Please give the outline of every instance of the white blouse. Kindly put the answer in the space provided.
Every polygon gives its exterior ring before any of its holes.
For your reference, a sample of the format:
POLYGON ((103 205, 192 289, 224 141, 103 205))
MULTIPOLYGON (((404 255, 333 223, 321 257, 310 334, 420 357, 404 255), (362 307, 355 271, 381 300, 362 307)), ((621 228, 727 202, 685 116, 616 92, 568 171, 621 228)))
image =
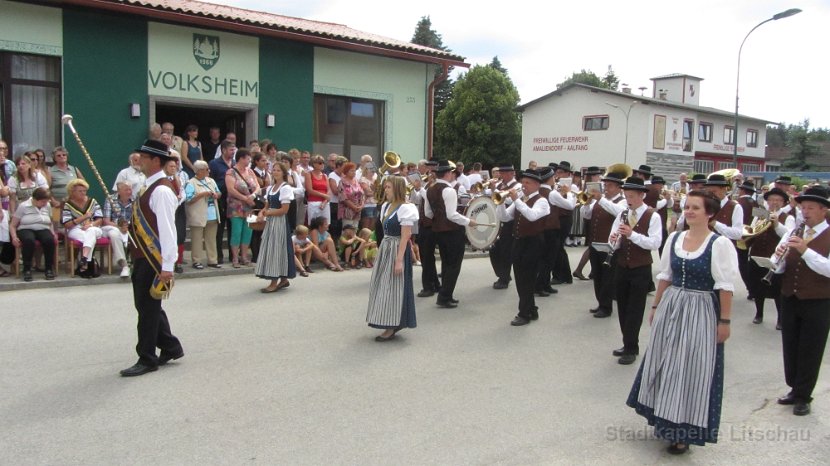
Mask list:
MULTIPOLYGON (((725 237, 721 236, 715 240, 712 249, 711 272, 715 282, 714 289, 719 289, 734 292, 736 283, 741 281, 738 265, 737 251, 731 241, 725 237)), ((659 272, 656 279, 672 282, 672 272, 670 262, 670 246, 676 235, 679 235, 674 250, 677 256, 684 259, 696 259, 704 253, 713 233, 710 232, 697 250, 690 252, 683 249, 683 244, 687 231, 671 233, 668 238, 660 262, 659 272)))
POLYGON ((273 185, 269 188, 268 195, 275 195, 279 190, 279 198, 281 204, 289 204, 295 199, 294 194, 294 188, 287 183, 284 183, 278 187, 273 185))
MULTIPOLYGON (((400 205, 397 211, 398 220, 402 226, 413 226, 418 222, 419 216, 417 208, 414 204, 409 203, 405 203, 400 205)), ((385 217, 387 209, 389 208, 389 203, 384 203, 381 209, 381 220, 385 217)))

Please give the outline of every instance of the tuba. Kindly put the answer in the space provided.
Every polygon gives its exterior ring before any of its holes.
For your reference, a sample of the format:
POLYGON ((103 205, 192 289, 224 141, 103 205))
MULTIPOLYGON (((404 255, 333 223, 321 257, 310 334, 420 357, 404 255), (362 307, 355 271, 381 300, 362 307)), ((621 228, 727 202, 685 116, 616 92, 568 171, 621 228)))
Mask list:
POLYGON ((384 162, 382 166, 377 172, 377 177, 375 181, 374 190, 375 199, 379 205, 384 201, 383 184, 386 176, 385 172, 389 170, 398 168, 402 162, 400 157, 396 152, 388 151, 383 154, 383 160, 384 162))
POLYGON ((607 177, 611 173, 621 173, 625 174, 624 179, 630 177, 633 173, 633 169, 629 165, 622 163, 617 163, 619 164, 614 164, 607 167, 606 172, 602 176, 603 178, 607 177))

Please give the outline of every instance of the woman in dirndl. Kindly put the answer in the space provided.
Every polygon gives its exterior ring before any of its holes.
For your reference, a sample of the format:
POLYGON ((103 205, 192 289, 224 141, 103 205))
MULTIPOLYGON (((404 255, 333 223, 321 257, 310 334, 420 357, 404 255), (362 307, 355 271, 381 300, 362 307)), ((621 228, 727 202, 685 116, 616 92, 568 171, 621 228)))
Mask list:
POLYGON ((416 320, 412 268, 412 254, 409 242, 413 225, 418 221, 418 211, 414 205, 406 202, 406 191, 404 178, 400 176, 389 176, 384 182, 383 187, 386 201, 381 208, 380 218, 384 231, 384 237, 380 244, 377 259, 372 272, 366 321, 370 327, 384 330, 374 341, 383 342, 391 340, 402 328, 416 328, 416 320))
POLYGON ((653 425, 655 435, 669 442, 668 453, 679 454, 687 452, 690 444, 717 443, 721 412, 724 366, 724 342, 730 335, 730 319, 735 279, 739 276, 736 250, 729 240, 710 231, 707 224, 719 209, 720 203, 711 194, 693 190, 688 195, 684 211, 690 230, 672 233, 666 243, 670 245, 661 258, 659 284, 649 318, 652 328, 648 347, 626 403, 653 425))
POLYGON ((266 192, 267 202, 267 207, 261 210, 257 220, 266 222, 262 237, 258 260, 256 264, 255 275, 260 278, 271 280, 270 284, 260 291, 264 293, 273 293, 289 286, 289 278, 296 277, 296 268, 294 260, 292 241, 286 218, 293 196, 293 188, 285 182, 285 177, 288 169, 285 164, 277 162, 272 165, 273 182, 266 192))

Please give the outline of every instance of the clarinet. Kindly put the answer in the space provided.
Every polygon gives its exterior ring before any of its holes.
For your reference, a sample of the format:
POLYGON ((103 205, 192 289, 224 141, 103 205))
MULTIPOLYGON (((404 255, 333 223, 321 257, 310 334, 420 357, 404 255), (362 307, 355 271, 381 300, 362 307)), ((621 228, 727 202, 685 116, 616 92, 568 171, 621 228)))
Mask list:
MULTIPOLYGON (((613 257, 618 245, 622 239, 622 235, 618 235, 618 237, 612 245, 613 247, 611 251, 607 255, 606 259, 603 263, 604 266, 612 266, 613 257)), ((629 212, 629 208, 627 208, 621 212, 620 218, 621 222, 626 222, 629 212)))
MULTIPOLYGON (((774 267, 769 270, 766 275, 762 278, 762 282, 767 285, 771 285, 772 279, 778 266, 780 261, 785 257, 789 250, 789 246, 785 243, 785 248, 780 254, 776 251, 775 255, 773 256, 774 260, 774 267)), ((789 238, 795 236, 800 237, 803 235, 805 228, 805 224, 802 220, 796 227, 793 231, 788 237, 789 238)))

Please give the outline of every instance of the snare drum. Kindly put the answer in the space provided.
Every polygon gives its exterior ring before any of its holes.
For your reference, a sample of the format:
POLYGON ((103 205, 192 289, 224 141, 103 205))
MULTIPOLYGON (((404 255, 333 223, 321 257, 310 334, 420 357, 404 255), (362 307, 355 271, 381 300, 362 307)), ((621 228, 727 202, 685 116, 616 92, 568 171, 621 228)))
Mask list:
POLYGON ((465 230, 466 236, 473 250, 487 251, 495 242, 498 239, 501 223, 497 217, 496 212, 497 207, 491 198, 484 196, 474 198, 470 201, 465 211, 465 216, 475 221, 478 225, 475 227, 466 226, 465 230))

